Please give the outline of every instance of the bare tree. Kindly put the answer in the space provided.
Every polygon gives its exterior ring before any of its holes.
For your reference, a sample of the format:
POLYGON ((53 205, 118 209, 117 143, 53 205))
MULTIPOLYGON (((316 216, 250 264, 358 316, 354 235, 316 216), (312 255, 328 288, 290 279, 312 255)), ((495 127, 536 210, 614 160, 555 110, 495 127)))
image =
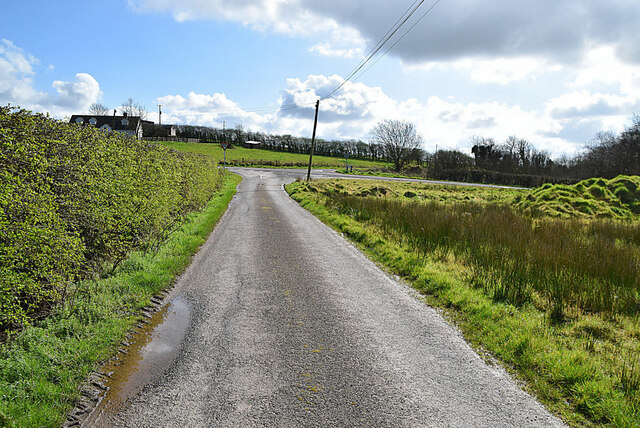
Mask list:
POLYGON ((137 116, 144 120, 147 118, 147 112, 146 108, 137 101, 133 100, 130 96, 122 105, 121 108, 123 112, 130 116, 137 116))
POLYGON ((104 116, 109 114, 110 110, 109 108, 102 104, 98 103, 94 103, 89 106, 89 113, 95 115, 100 116, 104 116))
POLYGON ((413 152, 422 145, 422 138, 417 132, 413 123, 396 120, 384 120, 376 125, 371 131, 374 138, 375 142, 381 145, 387 158, 394 163, 394 167, 396 171, 400 171, 409 161, 413 152))
POLYGON ((530 164, 533 147, 527 140, 522 139, 518 139, 515 142, 515 148, 518 159, 521 167, 526 170, 530 164))

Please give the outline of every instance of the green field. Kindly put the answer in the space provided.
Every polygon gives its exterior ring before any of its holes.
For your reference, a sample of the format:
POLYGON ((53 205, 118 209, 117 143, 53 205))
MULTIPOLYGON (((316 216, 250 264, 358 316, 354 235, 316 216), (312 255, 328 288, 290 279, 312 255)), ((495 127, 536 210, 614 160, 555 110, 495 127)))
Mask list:
MULTIPOLYGON (((238 166, 265 167, 288 167, 305 168, 308 166, 309 154, 288 153, 258 149, 249 149, 241 147, 235 147, 226 151, 226 159, 228 164, 238 166)), ((210 156, 221 163, 223 160, 223 151, 219 144, 215 143, 194 143, 172 142, 164 142, 160 144, 178 150, 205 154, 210 156)), ((312 168, 344 168, 345 164, 344 158, 338 158, 314 155, 312 168)), ((360 169, 372 169, 389 168, 391 164, 383 162, 369 161, 365 160, 349 159, 348 164, 360 169)))
POLYGON ((629 195, 635 188, 639 177, 620 177, 613 180, 597 180, 572 186, 544 186, 540 189, 527 190, 454 187, 380 181, 324 180, 291 183, 287 188, 292 197, 321 219, 357 243, 362 250, 393 273, 400 275, 426 296, 428 303, 441 308, 453 319, 473 345, 503 362, 550 409, 574 426, 640 426, 640 219, 621 207, 636 207, 629 195), (564 195, 561 203, 550 203, 549 193, 564 195), (583 207, 585 199, 590 201, 591 212, 585 209, 572 209, 583 207), (618 209, 606 211, 603 200, 618 209), (596 182, 604 191, 590 190, 596 182), (618 219, 618 214, 624 212, 625 220, 618 219))

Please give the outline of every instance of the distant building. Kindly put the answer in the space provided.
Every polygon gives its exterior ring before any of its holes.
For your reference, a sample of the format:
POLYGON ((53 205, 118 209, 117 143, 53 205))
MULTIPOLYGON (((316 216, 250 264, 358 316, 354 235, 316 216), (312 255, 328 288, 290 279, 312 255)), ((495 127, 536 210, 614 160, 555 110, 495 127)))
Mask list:
POLYGON ((158 125, 151 121, 142 120, 142 123, 144 136, 151 138, 157 137, 164 138, 169 138, 177 136, 177 126, 173 125, 158 125))
POLYGON ((72 115, 69 123, 87 126, 93 126, 101 130, 110 132, 113 131, 131 135, 141 140, 144 134, 142 121, 140 117, 134 116, 129 116, 125 112, 123 116, 76 115, 72 115))
POLYGON ((258 141, 252 141, 248 140, 244 142, 243 145, 246 148, 260 148, 262 143, 258 141))

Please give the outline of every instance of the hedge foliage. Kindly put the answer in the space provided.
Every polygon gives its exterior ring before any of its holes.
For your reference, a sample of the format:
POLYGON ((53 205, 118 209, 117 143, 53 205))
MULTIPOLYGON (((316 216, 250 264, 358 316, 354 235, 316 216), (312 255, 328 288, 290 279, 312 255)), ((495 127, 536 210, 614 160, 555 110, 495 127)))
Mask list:
POLYGON ((429 169, 425 171, 424 175, 429 178, 441 180, 447 180, 474 183, 482 183, 511 186, 534 187, 538 187, 546 183, 557 184, 565 184, 569 185, 574 184, 578 181, 574 179, 558 178, 539 175, 509 173, 478 169, 429 169))
POLYGON ((45 315, 53 305, 66 297, 73 283, 98 275, 115 266, 133 249, 152 250, 178 226, 186 213, 202 208, 221 184, 222 176, 215 161, 206 156, 179 152, 117 133, 107 133, 88 126, 69 125, 40 114, 9 107, 0 108, 0 335, 4 335, 45 315))

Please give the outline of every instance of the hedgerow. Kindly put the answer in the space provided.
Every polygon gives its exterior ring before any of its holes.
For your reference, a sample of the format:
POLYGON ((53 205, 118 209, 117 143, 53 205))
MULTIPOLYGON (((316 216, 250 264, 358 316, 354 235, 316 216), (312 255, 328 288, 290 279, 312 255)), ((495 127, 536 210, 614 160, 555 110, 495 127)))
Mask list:
POLYGON ((132 250, 153 250, 179 225, 185 214, 203 207, 220 185, 223 178, 215 161, 206 156, 179 152, 118 133, 107 133, 88 126, 72 125, 24 110, 0 106, 0 337, 46 315, 54 305, 67 297, 77 281, 109 273, 132 250))

